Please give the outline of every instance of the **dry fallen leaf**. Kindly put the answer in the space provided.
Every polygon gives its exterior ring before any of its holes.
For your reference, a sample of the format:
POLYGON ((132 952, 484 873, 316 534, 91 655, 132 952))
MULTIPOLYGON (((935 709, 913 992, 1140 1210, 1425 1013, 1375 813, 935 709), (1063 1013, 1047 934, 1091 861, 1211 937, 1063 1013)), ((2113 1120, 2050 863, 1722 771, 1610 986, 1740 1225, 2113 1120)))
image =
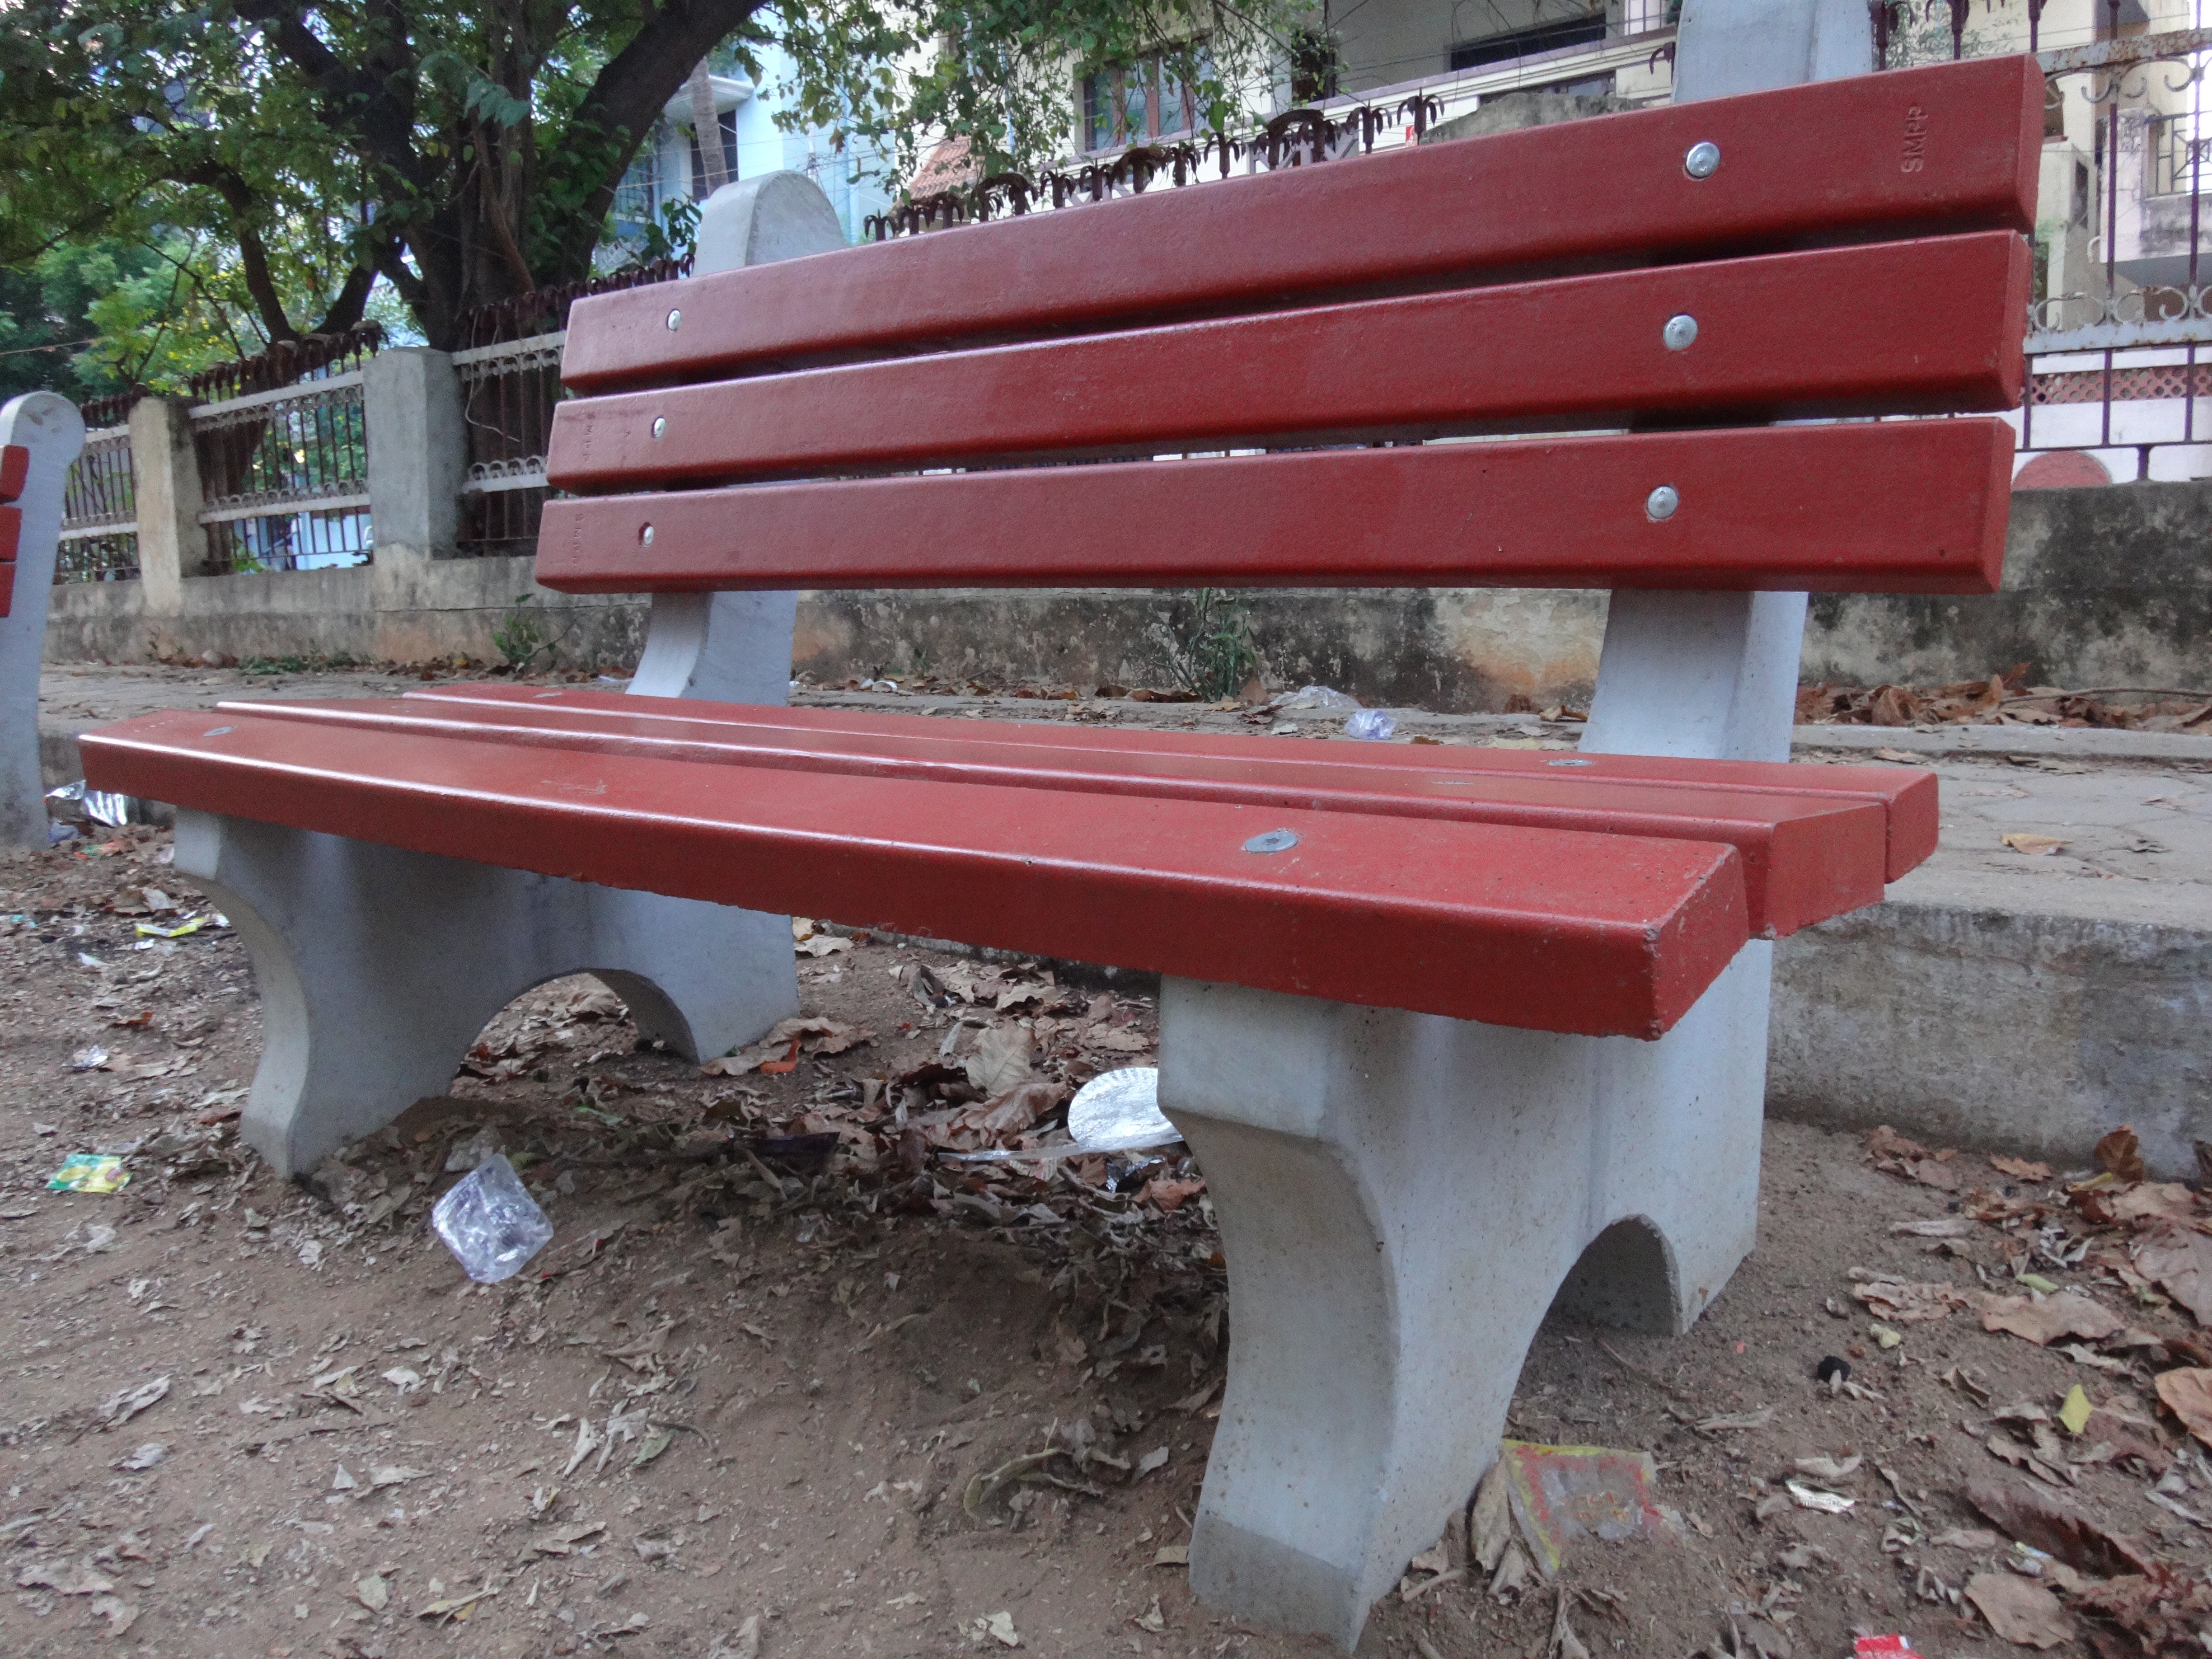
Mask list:
POLYGON ((2048 1649, 2073 1638, 2075 1625, 2051 1592, 2032 1582, 2008 1573, 1982 1573, 1967 1579, 1963 1592, 2000 1637, 2017 1645, 2048 1649))
POLYGON ((2105 1201, 2113 1221, 2133 1224, 2147 1222, 2170 1221, 2188 1226, 2196 1217, 2195 1194, 2185 1185, 2177 1182, 2154 1182, 2145 1181, 2111 1193, 2105 1201))
POLYGON ((1029 1029, 1011 1022, 987 1028, 964 1063, 969 1080, 987 1097, 997 1097, 1014 1089, 1028 1080, 1031 1073, 1032 1036, 1029 1029))
POLYGON ((33 1563, 19 1570, 15 1581, 20 1588, 46 1588, 63 1595, 103 1595, 114 1588, 112 1580, 96 1571, 64 1565, 33 1563))
POLYGON ((2158 1375, 2155 1384, 2160 1401, 2199 1441, 2212 1446, 2212 1369, 2184 1367, 2167 1370, 2158 1375))
POLYGON ((1942 1281, 1904 1282, 1885 1280, 1853 1285, 1853 1296, 1878 1315, 1899 1323, 1943 1319, 1952 1310, 1969 1305, 1967 1297, 1953 1285, 1942 1281))
POLYGON ((2161 1229, 2140 1248, 2134 1261, 2136 1271, 2169 1292, 2203 1323, 2212 1323, 2212 1239, 2195 1231, 2169 1228, 2161 1229))
POLYGON ((824 1017, 815 1016, 788 1018, 778 1023, 765 1037, 728 1055, 708 1061, 701 1069, 703 1076, 736 1076, 757 1070, 774 1075, 793 1071, 801 1053, 836 1054, 873 1041, 874 1032, 824 1017))
POLYGON ((2091 1299, 2074 1291, 2064 1291, 2037 1301, 2027 1296, 1992 1297, 1983 1304, 1983 1322, 1985 1330, 2008 1332, 2042 1346, 2067 1335, 2098 1341, 2123 1329, 2124 1322, 2091 1299))
POLYGON ((2147 1561, 2139 1546, 2095 1524, 2068 1504, 2052 1495, 2016 1483, 1976 1479, 1968 1482, 1963 1493, 1970 1505, 2018 1541, 2043 1550, 2075 1569, 2104 1577, 2147 1571, 2147 1561))
POLYGON ((2121 1181, 2141 1182, 2147 1178, 2147 1170, 2141 1152, 2138 1136, 2131 1125, 2124 1124, 2109 1132, 2095 1144, 2094 1153, 2100 1166, 2121 1181))
POLYGON ((2052 856, 2069 843, 2064 839, 2033 832, 2007 832, 2001 836, 2002 844, 2011 850, 2028 855, 2052 856))
POLYGON ((1992 1167, 2002 1173, 2028 1181, 2047 1181, 2054 1174, 2050 1166, 2041 1163, 2001 1154, 1990 1154, 1989 1159, 1992 1167))

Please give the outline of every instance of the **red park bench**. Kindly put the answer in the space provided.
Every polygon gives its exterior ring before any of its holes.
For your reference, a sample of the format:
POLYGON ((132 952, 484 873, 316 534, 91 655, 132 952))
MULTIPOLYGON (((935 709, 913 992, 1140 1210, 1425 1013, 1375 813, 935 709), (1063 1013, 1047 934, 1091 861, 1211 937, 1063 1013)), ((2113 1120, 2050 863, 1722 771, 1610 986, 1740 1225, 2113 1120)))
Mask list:
POLYGON ((1653 1330, 1686 1328, 1753 1243, 1771 939, 1875 901, 1936 844, 1936 781, 1911 769, 1785 763, 1806 590, 1984 593, 1998 580, 2014 438, 1993 412, 2018 405, 2044 88, 2030 58, 1837 80, 1375 155, 848 249, 811 183, 778 174, 716 195, 693 278, 579 301, 572 314, 537 569, 556 590, 654 596, 646 660, 632 696, 471 684, 389 700, 245 704, 137 718, 82 739, 89 783, 179 806, 179 868, 211 884, 252 947, 270 1015, 247 1133, 289 1172, 442 1089, 486 1017, 523 987, 565 970, 598 969, 654 1030, 696 1054, 748 1039, 796 1006, 785 911, 1162 974, 1160 1097, 1208 1176, 1230 1266, 1236 1341, 1190 1557, 1197 1592, 1225 1610, 1354 1641, 1368 1609, 1490 1462, 1527 1344, 1553 1301, 1653 1330), (781 708, 799 587, 1564 586, 1618 589, 1580 752, 1279 741, 781 708))

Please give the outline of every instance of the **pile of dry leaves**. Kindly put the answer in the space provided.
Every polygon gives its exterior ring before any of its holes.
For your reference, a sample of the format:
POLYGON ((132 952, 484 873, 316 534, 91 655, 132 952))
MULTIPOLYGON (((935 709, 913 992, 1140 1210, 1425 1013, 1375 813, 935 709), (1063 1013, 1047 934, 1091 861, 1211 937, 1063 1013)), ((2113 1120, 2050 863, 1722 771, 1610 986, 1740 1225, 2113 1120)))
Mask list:
POLYGON ((1799 724, 1844 724, 1899 727, 1939 723, 2014 724, 2167 730, 2212 731, 2212 694, 2160 688, 2106 688, 2073 691, 2027 683, 2029 665, 2023 663, 1985 678, 1923 689, 1887 683, 1872 687, 1825 682, 1799 688, 1796 716, 1799 724))
POLYGON ((1966 1499, 2014 1539, 2054 1559, 2036 1581, 1987 1574, 1969 1583, 1964 1594, 2007 1639, 2049 1647, 2072 1633, 2064 1607, 2091 1618, 2090 1641, 2108 1659, 2130 1651, 2199 1650, 2198 1632, 2212 1612, 2212 1589, 2153 1559, 2136 1541, 2105 1530, 2057 1495, 2078 1486, 2081 1469, 2105 1464, 2144 1479, 2151 1502, 2203 1528, 2212 1522, 2181 1501, 2191 1491, 2177 1462, 2206 1463, 2168 1425, 2212 1447, 2212 1349, 2200 1335, 2142 1329, 2129 1314, 2179 1307, 2202 1327, 2212 1317, 2212 1202, 2187 1184, 2148 1180, 2136 1132, 2123 1126, 2097 1144, 2098 1171, 2057 1180, 2048 1165, 2014 1158, 1932 1151, 1883 1127, 1868 1139, 1876 1168, 1954 1195, 1951 1216, 1894 1224, 1893 1231, 1926 1237, 1928 1248, 1972 1261, 1982 1289, 1871 1277, 1852 1292, 1877 1318, 1870 1330, 1883 1348, 1903 1340, 1896 1327, 1972 1310, 1984 1327, 2060 1352, 2100 1377, 2096 1394, 2076 1385, 2055 1412, 2031 1400, 1996 1402, 1987 1384, 1966 1367, 1953 1367, 1942 1379, 1988 1416, 1963 1424, 1996 1458, 2026 1472, 2055 1493, 1970 1482, 1966 1499), (1992 1273, 1969 1246, 1991 1228, 2004 1237, 2003 1268, 1992 1273), (2109 1299, 2060 1284, 2056 1273, 2111 1293, 2109 1299))

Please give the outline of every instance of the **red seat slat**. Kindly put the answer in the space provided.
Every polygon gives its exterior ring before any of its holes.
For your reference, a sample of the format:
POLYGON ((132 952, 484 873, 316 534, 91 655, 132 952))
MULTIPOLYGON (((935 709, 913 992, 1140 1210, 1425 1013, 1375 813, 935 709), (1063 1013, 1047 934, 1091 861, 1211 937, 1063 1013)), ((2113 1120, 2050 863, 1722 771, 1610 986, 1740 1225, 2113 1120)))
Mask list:
POLYGON ((1729 843, 1743 855, 1750 929, 1781 934, 1881 898, 1887 817, 1881 805, 1863 799, 1747 793, 1693 785, 1667 791, 1576 779, 1561 771, 1490 776, 1394 768, 1308 767, 1278 746, 1244 742, 1243 753, 1200 757, 1096 747, 1074 734, 1058 747, 993 744, 990 726, 969 722, 951 739, 912 717, 867 717, 827 730, 726 721, 636 721, 619 708, 548 707, 544 702, 466 703, 407 698, 222 705, 226 714, 344 727, 726 766, 770 767, 883 778, 1218 801, 1729 843))
POLYGON ((29 453, 26 447, 19 445, 0 446, 0 502, 11 502, 19 499, 27 483, 29 453))
POLYGON ((2033 226, 2042 141, 2043 76, 2024 56, 1888 73, 1401 150, 1043 214, 580 301, 572 313, 563 375, 580 392, 719 373, 763 359, 1078 325, 1153 312, 1279 303, 1288 295, 1529 265, 1754 246, 1885 225, 1892 234, 2033 226), (1682 158, 1699 141, 1720 146, 1721 167, 1703 181, 1686 177, 1682 158))
POLYGON ((1382 1006, 1592 1035, 1657 1036, 1686 1011, 1748 937, 1740 858, 1732 848, 1705 843, 1198 801, 877 779, 767 768, 728 769, 256 719, 236 712, 166 711, 85 734, 82 754, 94 787, 273 822, 511 867, 775 911, 804 908, 839 921, 1382 1006), (1282 854, 1243 852, 1248 837, 1282 827, 1301 838, 1282 854))
MULTIPOLYGON (((1036 757, 1007 763, 1047 769, 1105 761, 1143 769, 1187 762, 1219 777, 1260 763, 1265 751, 1243 736, 1015 720, 960 721, 870 711, 644 698, 580 690, 544 691, 480 683, 410 693, 403 702, 484 707, 506 720, 538 708, 556 724, 574 714, 590 717, 611 732, 730 732, 739 740, 805 741, 831 751, 849 742, 901 745, 900 751, 919 755, 1003 750, 1036 757)), ((1677 813, 1669 799, 1685 792, 1747 798, 1741 810, 1753 812, 1749 798, 1769 796, 1876 804, 1888 823, 1884 880, 1896 880, 1933 854, 1939 830, 1936 779, 1932 773, 1894 765, 1822 765, 1608 754, 1587 756, 1449 745, 1312 744, 1298 745, 1293 760, 1267 754, 1268 763, 1291 765, 1324 781, 1340 772, 1460 778, 1472 786, 1493 781, 1570 780, 1575 788, 1600 785, 1657 795, 1652 814, 1677 813)), ((254 714, 280 705, 225 703, 224 708, 254 714)), ((289 705, 327 710, 358 704, 289 705)))
POLYGON ((1971 418, 1282 453, 1211 460, 1120 463, 551 500, 544 505, 536 577, 544 586, 578 592, 804 587, 1251 585, 1627 586, 1986 593, 1998 586, 2014 434, 2002 420, 1971 418), (1676 489, 1680 507, 1663 523, 1647 516, 1649 493, 1660 483, 1676 489))
POLYGON ((2030 262, 2026 241, 2008 231, 1384 300, 570 401, 557 406, 546 468, 556 487, 586 491, 835 469, 893 469, 1050 452, 1069 456, 1288 441, 1621 423, 1638 411, 1753 410, 1768 417, 2008 409, 2019 404, 2030 262), (1695 343, 1670 350, 1662 335, 1670 317, 1698 319, 1695 343), (1903 311, 1871 303, 1871 295, 1916 295, 1903 311))

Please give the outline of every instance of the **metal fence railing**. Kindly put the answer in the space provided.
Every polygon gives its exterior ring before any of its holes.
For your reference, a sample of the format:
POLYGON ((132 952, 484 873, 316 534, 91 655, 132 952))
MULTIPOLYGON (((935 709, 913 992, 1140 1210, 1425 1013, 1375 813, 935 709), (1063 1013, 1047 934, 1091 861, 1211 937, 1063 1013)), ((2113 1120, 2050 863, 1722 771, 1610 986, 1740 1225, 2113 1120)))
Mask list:
POLYGON ((546 494, 545 457, 554 409, 562 396, 559 371, 565 332, 551 332, 456 352, 453 359, 461 381, 468 464, 462 506, 459 550, 467 555, 488 556, 532 553, 546 494))
POLYGON ((54 577, 56 582, 134 580, 139 575, 135 477, 129 428, 118 425, 88 431, 82 452, 70 467, 64 483, 63 519, 54 577))
POLYGON ((221 572, 266 571, 368 562, 373 548, 367 480, 367 429, 360 368, 290 386, 257 392, 194 408, 190 416, 203 492, 199 521, 208 532, 210 568, 221 572))

